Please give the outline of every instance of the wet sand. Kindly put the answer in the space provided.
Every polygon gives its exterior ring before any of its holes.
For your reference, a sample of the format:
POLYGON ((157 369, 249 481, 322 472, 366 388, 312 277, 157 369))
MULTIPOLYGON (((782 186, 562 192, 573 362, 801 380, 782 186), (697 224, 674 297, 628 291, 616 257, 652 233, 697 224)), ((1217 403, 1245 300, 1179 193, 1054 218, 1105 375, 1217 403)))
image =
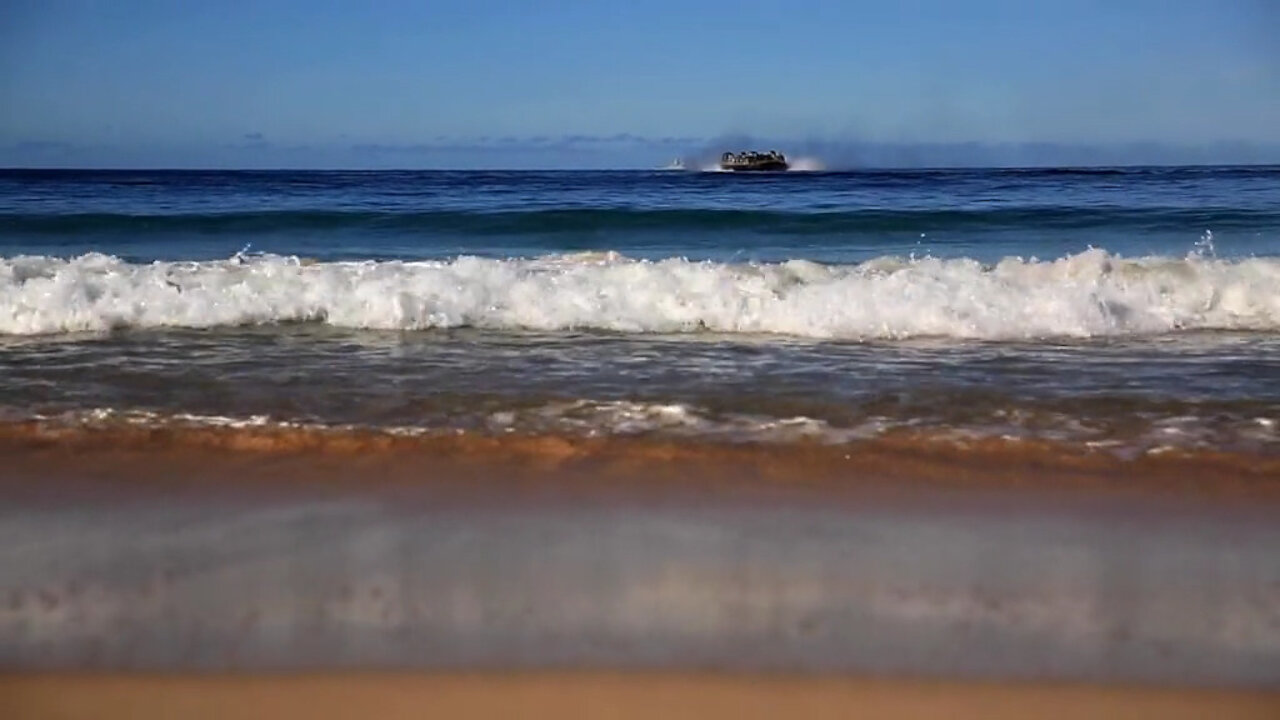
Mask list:
POLYGON ((7 435, 0 446, 0 666, 10 671, 2 695, 30 717, 254 715, 336 717, 409 714, 431 702, 458 716, 585 714, 593 716, 834 714, 854 705, 877 717, 974 716, 1166 716, 1261 717, 1275 711, 1280 672, 1280 483, 1267 465, 1208 456, 1124 462, 994 443, 965 449, 885 444, 854 453, 809 446, 717 446, 631 440, 576 440, 559 437, 353 440, 222 432, 137 434, 7 435))
POLYGON ((784 676, 734 676, 699 674, 538 673, 507 675, 426 675, 386 674, 308 675, 283 677, 67 676, 0 677, 0 709, 7 717, 55 720, 93 717, 102 720, 164 718, 317 718, 514 718, 709 718, 849 717, 906 720, 942 718, 993 720, 1107 718, 1204 718, 1273 720, 1280 712, 1280 694, 1270 693, 1031 684, 1019 685, 784 676))
POLYGON ((1082 446, 1044 441, 956 437, 931 433, 899 432, 864 441, 833 445, 818 443, 736 443, 638 437, 459 434, 411 436, 364 430, 262 427, 74 427, 28 422, 0 423, 0 449, 8 463, 0 478, 56 477, 61 480, 85 478, 171 484, 194 478, 224 486, 300 484, 313 486, 358 484, 371 492, 390 485, 409 485, 432 492, 461 485, 470 493, 483 494, 489 489, 559 488, 567 498, 624 490, 644 499, 711 489, 723 500, 776 490, 828 497, 890 489, 912 496, 928 490, 1019 492, 1041 497, 1060 491, 1073 496, 1143 494, 1153 498, 1191 498, 1221 502, 1280 502, 1280 456, 1183 449, 1128 458, 1082 446))

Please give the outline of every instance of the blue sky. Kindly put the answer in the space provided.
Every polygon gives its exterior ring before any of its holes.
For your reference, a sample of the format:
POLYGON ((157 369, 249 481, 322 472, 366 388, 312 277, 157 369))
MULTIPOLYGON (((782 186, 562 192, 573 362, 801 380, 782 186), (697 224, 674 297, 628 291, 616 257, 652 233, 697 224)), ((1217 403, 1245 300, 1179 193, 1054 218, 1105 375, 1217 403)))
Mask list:
POLYGON ((707 0, 579 1, 450 0, 338 2, 323 0, 5 0, 0 3, 0 165, 358 167, 644 167, 738 143, 767 143, 852 164, 1048 163, 1063 155, 1088 160, 1280 161, 1280 3, 1272 0, 973 0, 900 2, 707 0))

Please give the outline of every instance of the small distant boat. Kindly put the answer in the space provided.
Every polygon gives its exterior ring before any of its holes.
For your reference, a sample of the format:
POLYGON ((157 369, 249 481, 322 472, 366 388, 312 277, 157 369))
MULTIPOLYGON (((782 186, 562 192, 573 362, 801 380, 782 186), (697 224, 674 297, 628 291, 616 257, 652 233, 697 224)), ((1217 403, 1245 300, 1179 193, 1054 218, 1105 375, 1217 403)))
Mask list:
POLYGON ((669 164, 661 169, 668 170, 685 170, 686 168, 683 159, 678 157, 674 159, 669 164))
POLYGON ((784 154, 774 150, 768 152, 744 151, 738 153, 726 152, 721 156, 720 169, 728 171, 782 171, 787 170, 789 166, 784 154))

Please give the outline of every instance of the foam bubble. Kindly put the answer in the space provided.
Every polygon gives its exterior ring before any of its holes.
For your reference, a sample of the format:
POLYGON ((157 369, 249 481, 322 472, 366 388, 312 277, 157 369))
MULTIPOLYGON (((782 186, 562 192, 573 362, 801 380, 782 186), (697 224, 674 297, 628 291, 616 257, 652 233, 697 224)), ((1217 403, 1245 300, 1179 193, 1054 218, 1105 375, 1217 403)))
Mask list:
POLYGON ((1124 259, 1096 249, 1050 261, 1007 259, 989 266, 970 259, 880 258, 855 265, 826 265, 800 260, 769 264, 730 264, 672 259, 656 261, 634 260, 609 252, 527 259, 491 259, 465 256, 446 261, 304 262, 295 257, 241 256, 224 261, 135 264, 97 253, 71 259, 27 255, 0 260, 0 334, 24 335, 164 327, 200 328, 292 322, 315 322, 350 328, 411 329, 462 327, 549 330, 592 329, 638 333, 774 333, 819 338, 873 339, 930 336, 989 340, 1155 334, 1200 329, 1280 330, 1280 259, 1264 258, 1228 260, 1199 256, 1124 259))
MULTIPOLYGON (((702 408, 676 403, 647 403, 627 401, 599 401, 583 399, 521 409, 491 412, 480 429, 492 433, 516 432, 589 437, 641 435, 726 441, 788 442, 802 440, 831 444, 875 437, 890 426, 874 417, 854 428, 836 428, 821 420, 802 416, 782 418, 745 414, 714 415, 702 408)), ((298 431, 337 434, 363 431, 400 437, 427 437, 465 432, 460 428, 450 426, 333 424, 272 418, 264 415, 237 417, 183 412, 165 413, 141 409, 93 408, 52 414, 36 414, 23 418, 8 418, 8 422, 31 420, 53 427, 92 428, 131 427, 151 429, 229 429, 233 430, 298 431)))
POLYGON ((192 412, 167 412, 138 408, 91 408, 48 413, 34 413, 0 406, 0 433, 33 420, 49 430, 73 429, 224 430, 271 433, 313 433, 336 438, 353 435, 428 439, 466 434, 497 436, 513 434, 583 438, 646 437, 727 443, 743 442, 781 444, 844 445, 908 434, 961 448, 993 439, 1009 443, 1048 442, 1124 460, 1173 452, 1206 451, 1269 455, 1278 438, 1274 422, 1256 417, 1154 417, 1137 415, 1112 421, 1083 423, 1071 413, 1039 413, 1021 418, 974 418, 962 423, 928 421, 916 417, 873 414, 834 424, 820 418, 801 415, 780 416, 756 413, 724 413, 693 404, 583 398, 478 413, 474 418, 457 418, 461 422, 393 424, 338 423, 264 415, 230 416, 192 412))

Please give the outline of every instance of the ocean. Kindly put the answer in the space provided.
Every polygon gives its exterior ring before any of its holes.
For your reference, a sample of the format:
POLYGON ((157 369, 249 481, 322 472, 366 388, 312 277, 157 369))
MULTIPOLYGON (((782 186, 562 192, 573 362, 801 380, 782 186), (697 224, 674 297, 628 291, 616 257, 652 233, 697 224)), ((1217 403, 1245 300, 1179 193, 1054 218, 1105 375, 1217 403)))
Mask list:
MULTIPOLYGON (((354 677, 402 670, 413 710, 441 701, 429 683, 474 678, 476 697, 503 696, 499 683, 542 676, 548 698, 595 686, 602 672, 651 689, 629 670, 690 675, 690 696, 718 673, 788 673, 805 703, 813 683, 848 677, 1083 683, 1076 688, 1185 687, 1256 691, 1257 717, 1275 717, 1280 634, 1280 167, 811 172, 741 175, 706 172, 352 172, 2 171, 0 187, 0 666, 34 674, 10 681, 7 693, 37 708, 83 699, 83 715, 137 715, 168 691, 215 708, 231 689, 172 689, 225 677, 283 693, 290 673, 318 672, 324 711, 354 677), (85 685, 96 677, 137 693, 135 703, 85 685), (40 691, 40 672, 71 672, 40 691)), ((908 700, 945 697, 907 683, 895 691, 908 700)))
POLYGON ((10 433, 128 430, 390 438, 652 438, 693 447, 752 444, 821 446, 852 453, 888 442, 964 448, 983 442, 1126 462, 1163 454, 1224 456, 1247 464, 1280 453, 1280 167, 1148 168, 805 172, 742 174, 673 171, 447 172, 0 171, 0 417, 10 433))

